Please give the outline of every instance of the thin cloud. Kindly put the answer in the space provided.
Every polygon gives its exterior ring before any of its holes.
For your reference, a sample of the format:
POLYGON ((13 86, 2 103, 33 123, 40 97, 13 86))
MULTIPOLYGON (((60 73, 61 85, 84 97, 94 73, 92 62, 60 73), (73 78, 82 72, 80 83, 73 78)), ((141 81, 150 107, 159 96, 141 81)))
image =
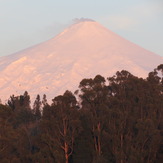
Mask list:
POLYGON ((163 3, 157 1, 155 2, 151 2, 140 4, 139 5, 130 7, 129 9, 122 12, 121 14, 109 15, 103 19, 104 22, 108 22, 107 23, 109 27, 115 30, 134 30, 134 28, 144 24, 150 22, 159 17, 163 17, 163 3))
POLYGON ((108 17, 107 20, 108 23, 111 28, 118 29, 123 29, 123 30, 132 28, 133 27, 139 23, 134 19, 131 17, 126 16, 124 15, 125 16, 119 15, 112 15, 108 17))
POLYGON ((137 6, 133 7, 132 10, 132 11, 137 13, 138 16, 147 17, 145 18, 149 17, 148 18, 154 17, 160 15, 162 15, 163 13, 163 3, 158 3, 154 2, 156 3, 150 3, 137 6))

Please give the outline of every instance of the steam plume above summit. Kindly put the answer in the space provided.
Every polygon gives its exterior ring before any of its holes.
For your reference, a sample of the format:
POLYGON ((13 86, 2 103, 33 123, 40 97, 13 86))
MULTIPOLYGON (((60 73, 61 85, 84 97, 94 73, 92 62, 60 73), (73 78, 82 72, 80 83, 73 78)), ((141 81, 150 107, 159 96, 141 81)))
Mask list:
POLYGON ((88 21, 92 22, 96 22, 92 19, 86 18, 76 18, 74 19, 73 20, 74 24, 77 23, 84 22, 88 22, 88 21))

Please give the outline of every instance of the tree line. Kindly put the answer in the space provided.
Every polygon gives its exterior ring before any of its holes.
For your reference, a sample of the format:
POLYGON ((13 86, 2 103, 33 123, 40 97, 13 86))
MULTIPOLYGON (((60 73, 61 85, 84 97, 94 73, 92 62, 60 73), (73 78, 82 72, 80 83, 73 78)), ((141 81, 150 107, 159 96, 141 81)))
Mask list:
POLYGON ((54 98, 50 105, 47 101, 45 94, 41 100, 38 94, 32 107, 30 101, 30 96, 26 90, 23 95, 17 96, 12 95, 6 104, 0 104, 0 162, 3 163, 162 163, 163 159, 163 63, 153 70, 146 79, 137 77, 125 70, 119 71, 113 76, 106 79, 100 75, 95 76, 94 78, 84 79, 80 82, 78 90, 74 94, 69 91, 65 91, 65 93, 54 98))

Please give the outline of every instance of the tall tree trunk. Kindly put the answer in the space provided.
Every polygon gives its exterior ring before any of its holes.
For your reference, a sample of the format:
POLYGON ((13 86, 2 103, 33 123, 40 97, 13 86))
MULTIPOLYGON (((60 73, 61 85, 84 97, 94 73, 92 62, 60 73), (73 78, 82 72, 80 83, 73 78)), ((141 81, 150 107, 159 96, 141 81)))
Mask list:
MULTIPOLYGON (((65 140, 64 145, 65 159, 65 163, 68 163, 69 154, 68 153, 68 147, 69 149, 68 144, 65 139, 64 142, 65 140)), ((66 137, 67 133, 67 124, 65 119, 63 119, 64 135, 64 139, 66 137)))
POLYGON ((121 161, 119 162, 123 163, 123 155, 122 157, 123 151, 123 135, 121 133, 120 140, 121 144, 120 142, 121 146, 121 161))
POLYGON ((65 143, 65 163, 68 163, 68 157, 69 159, 68 150, 68 146, 66 142, 65 143))
POLYGON ((99 136, 98 134, 98 154, 100 157, 101 153, 101 141, 100 137, 101 139, 100 133, 101 135, 101 123, 99 122, 97 126, 99 136))

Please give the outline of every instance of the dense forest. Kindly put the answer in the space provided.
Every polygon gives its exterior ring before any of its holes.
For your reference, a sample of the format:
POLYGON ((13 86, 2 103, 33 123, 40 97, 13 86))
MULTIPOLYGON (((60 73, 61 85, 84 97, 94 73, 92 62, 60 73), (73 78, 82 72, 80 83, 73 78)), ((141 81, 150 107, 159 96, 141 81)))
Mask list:
POLYGON ((12 95, 6 104, 0 104, 0 162, 3 163, 162 163, 163 161, 163 63, 153 70, 146 79, 139 78, 124 70, 118 72, 113 76, 106 79, 99 74, 94 78, 84 79, 80 82, 78 90, 74 94, 69 91, 65 91, 65 93, 54 98, 49 105, 45 96, 37 95, 34 105, 30 103, 30 96, 27 91, 23 95, 17 96, 12 95))

